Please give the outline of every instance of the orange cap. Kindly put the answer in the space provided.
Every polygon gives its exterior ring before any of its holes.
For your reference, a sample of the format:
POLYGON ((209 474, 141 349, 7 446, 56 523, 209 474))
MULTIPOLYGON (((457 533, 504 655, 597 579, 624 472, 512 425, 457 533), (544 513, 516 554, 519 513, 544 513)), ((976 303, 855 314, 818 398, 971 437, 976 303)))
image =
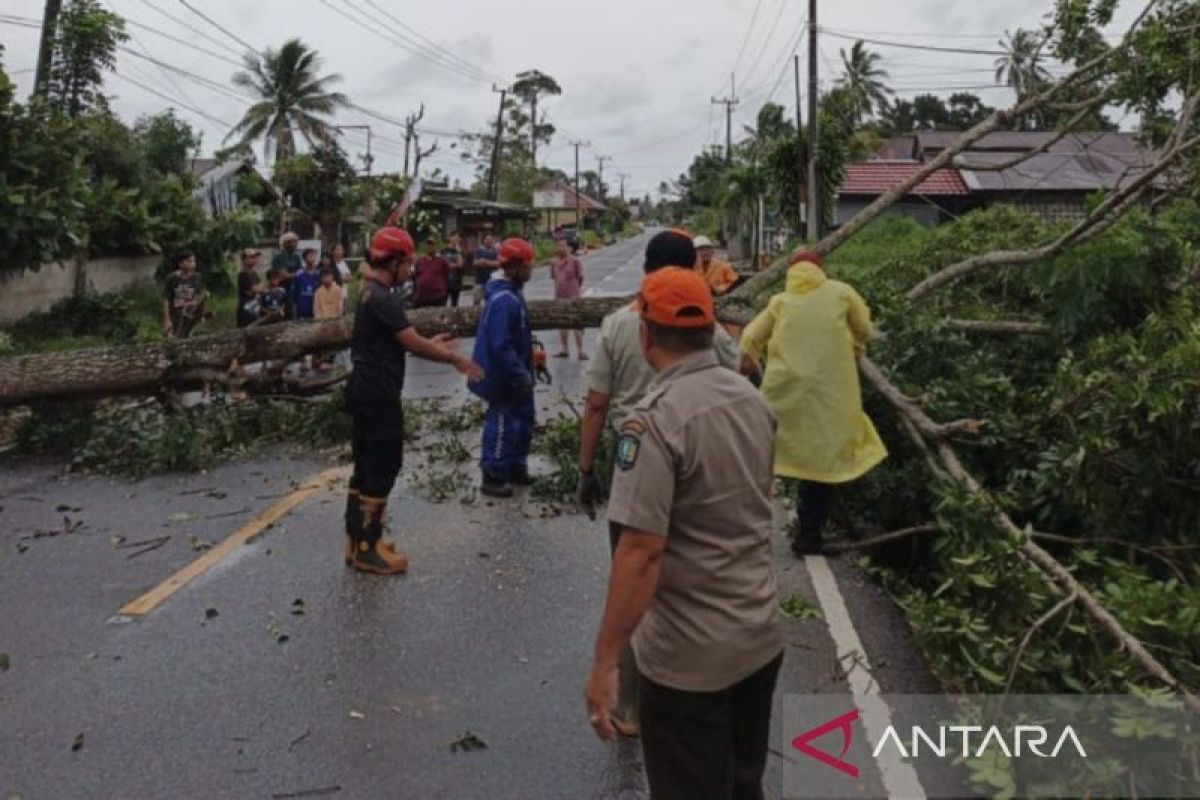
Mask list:
POLYGON ((677 267, 665 267, 650 274, 644 279, 639 297, 642 319, 667 327, 696 328, 710 325, 716 320, 712 292, 704 278, 694 270, 677 267))

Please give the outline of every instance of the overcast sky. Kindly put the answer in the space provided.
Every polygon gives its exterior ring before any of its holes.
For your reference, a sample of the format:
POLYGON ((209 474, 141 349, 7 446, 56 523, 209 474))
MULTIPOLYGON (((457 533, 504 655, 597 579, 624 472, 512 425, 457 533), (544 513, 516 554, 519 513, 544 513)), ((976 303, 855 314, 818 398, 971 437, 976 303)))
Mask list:
MULTIPOLYGON (((542 104, 560 131, 538 161, 569 171, 574 167, 570 138, 591 141, 581 153, 582 168, 595 168, 596 155, 612 156, 605 166, 606 180, 626 172, 628 193, 640 196, 679 174, 703 145, 724 142, 724 110, 709 99, 730 93, 730 72, 737 72, 735 134, 770 96, 794 110, 792 60, 808 6, 803 0, 611 0, 588 4, 539 0, 380 0, 375 3, 409 26, 408 31, 370 6, 369 0, 189 0, 229 32, 225 34, 187 9, 181 0, 103 0, 123 16, 213 52, 205 54, 132 24, 130 48, 228 87, 239 38, 261 49, 296 36, 322 53, 325 71, 343 75, 342 89, 358 105, 396 119, 426 103, 424 127, 437 132, 477 131, 494 119, 497 100, 491 85, 532 67, 556 77, 564 93, 542 104), (415 31, 438 46, 443 64, 402 47, 415 31)), ((852 42, 834 37, 832 31, 919 45, 995 51, 1004 30, 1036 26, 1054 3, 1044 0, 823 0, 820 70, 823 84, 840 74, 839 50, 852 42)), ((116 70, 175 101, 168 101, 115 75, 105 84, 117 112, 128 120, 171 106, 203 132, 206 154, 221 145, 226 130, 219 122, 236 123, 246 103, 123 52, 116 70), (184 103, 207 114, 211 120, 183 107, 184 103)), ((990 105, 1012 100, 1008 90, 992 86, 995 56, 909 50, 873 44, 901 97, 927 90, 947 95, 956 87, 974 87, 990 105)), ((38 31, 0 23, 5 67, 26 93, 31 85, 38 31)), ((339 116, 339 123, 372 125, 377 170, 398 170, 402 136, 399 128, 350 109, 339 116)), ((427 163, 468 181, 475 167, 460 161, 453 137, 427 134, 422 144, 439 139, 441 150, 427 163)), ((40 19, 44 0, 3 0, 3 13, 40 19)), ((348 132, 348 150, 365 151, 362 133, 348 132)), ((1135 15, 1135 3, 1122 0, 1119 23, 1135 15)))

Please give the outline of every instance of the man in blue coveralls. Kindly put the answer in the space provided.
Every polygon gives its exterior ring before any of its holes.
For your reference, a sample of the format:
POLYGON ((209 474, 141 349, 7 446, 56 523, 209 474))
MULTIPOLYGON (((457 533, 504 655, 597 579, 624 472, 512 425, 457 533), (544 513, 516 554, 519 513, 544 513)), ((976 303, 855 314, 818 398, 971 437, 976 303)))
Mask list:
POLYGON ((531 483, 527 463, 535 420, 532 335, 527 307, 521 290, 531 277, 534 253, 530 244, 521 238, 504 240, 498 250, 500 269, 483 288, 486 304, 480 318, 473 358, 484 370, 484 379, 469 383, 470 390, 488 403, 482 438, 482 494, 507 499, 514 494, 513 484, 524 485, 531 483))

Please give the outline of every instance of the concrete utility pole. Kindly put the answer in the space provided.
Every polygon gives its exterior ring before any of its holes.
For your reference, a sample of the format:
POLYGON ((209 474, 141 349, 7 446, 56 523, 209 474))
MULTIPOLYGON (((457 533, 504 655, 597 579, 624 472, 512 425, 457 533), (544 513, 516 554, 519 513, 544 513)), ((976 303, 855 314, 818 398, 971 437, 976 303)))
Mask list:
POLYGON ((500 94, 500 100, 493 145, 493 150, 489 175, 487 198, 492 201, 497 200, 499 183, 498 166, 503 130, 503 115, 508 92, 507 88, 498 88, 493 84, 492 91, 500 94))
POLYGON ((625 182, 629 175, 625 173, 617 173, 620 180, 620 198, 623 203, 626 199, 625 190, 625 182))
POLYGON ((597 156, 598 170, 598 182, 597 191, 599 200, 603 205, 606 201, 603 178, 605 162, 613 160, 611 156, 597 156))
POLYGON ((820 191, 818 185, 819 135, 818 116, 819 87, 817 67, 818 43, 818 0, 809 0, 809 96, 808 100, 809 112, 809 125, 808 132, 809 146, 807 180, 808 185, 807 230, 807 238, 814 242, 820 239, 820 191))
POLYGON ((50 70, 53 58, 54 44, 58 17, 61 9, 62 0, 46 0, 33 91, 35 97, 45 98, 48 94, 50 70))
MULTIPOLYGON (((797 182, 805 172, 806 166, 804 159, 804 148, 800 147, 803 134, 802 111, 802 99, 800 77, 800 56, 798 52, 794 57, 796 116, 797 156, 796 171, 797 182)), ((798 225, 803 219, 803 213, 805 205, 805 199, 802 192, 797 192, 797 218, 798 225)))
POLYGON ((579 153, 580 148, 590 146, 590 142, 577 140, 574 140, 569 143, 574 149, 575 160, 574 183, 574 187, 576 199, 576 213, 575 220, 577 235, 582 233, 581 205, 580 188, 579 153))
POLYGON ((725 105, 726 109, 727 134, 726 139, 726 160, 727 164, 732 162, 732 114, 733 110, 740 102, 736 95, 734 76, 731 75, 731 96, 719 99, 714 97, 711 102, 715 105, 725 105))

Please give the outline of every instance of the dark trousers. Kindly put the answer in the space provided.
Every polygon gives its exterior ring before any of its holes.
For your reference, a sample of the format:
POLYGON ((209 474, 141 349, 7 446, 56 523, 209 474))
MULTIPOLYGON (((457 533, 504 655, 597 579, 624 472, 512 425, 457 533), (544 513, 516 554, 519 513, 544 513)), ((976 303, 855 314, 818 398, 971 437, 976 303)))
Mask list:
POLYGON ((508 402, 493 402, 489 404, 485 415, 482 438, 481 468, 490 479, 503 482, 509 480, 515 471, 526 470, 536 416, 534 396, 531 391, 526 397, 508 402))
POLYGON ((449 289, 447 297, 447 305, 451 307, 458 307, 460 302, 461 288, 452 288, 449 289))
POLYGON ((652 800, 763 800, 762 778, 767 758, 773 693, 783 657, 782 653, 764 667, 731 687, 717 692, 686 692, 662 686, 641 676, 641 738, 646 771, 652 800))
POLYGON ((354 466, 349 488, 369 498, 385 500, 393 488, 403 463, 403 412, 399 393, 392 393, 352 377, 348 389, 348 403, 352 419, 351 447, 354 466))
POLYGON ((821 542, 823 531, 830 515, 835 485, 801 479, 799 491, 798 522, 798 540, 821 542))

